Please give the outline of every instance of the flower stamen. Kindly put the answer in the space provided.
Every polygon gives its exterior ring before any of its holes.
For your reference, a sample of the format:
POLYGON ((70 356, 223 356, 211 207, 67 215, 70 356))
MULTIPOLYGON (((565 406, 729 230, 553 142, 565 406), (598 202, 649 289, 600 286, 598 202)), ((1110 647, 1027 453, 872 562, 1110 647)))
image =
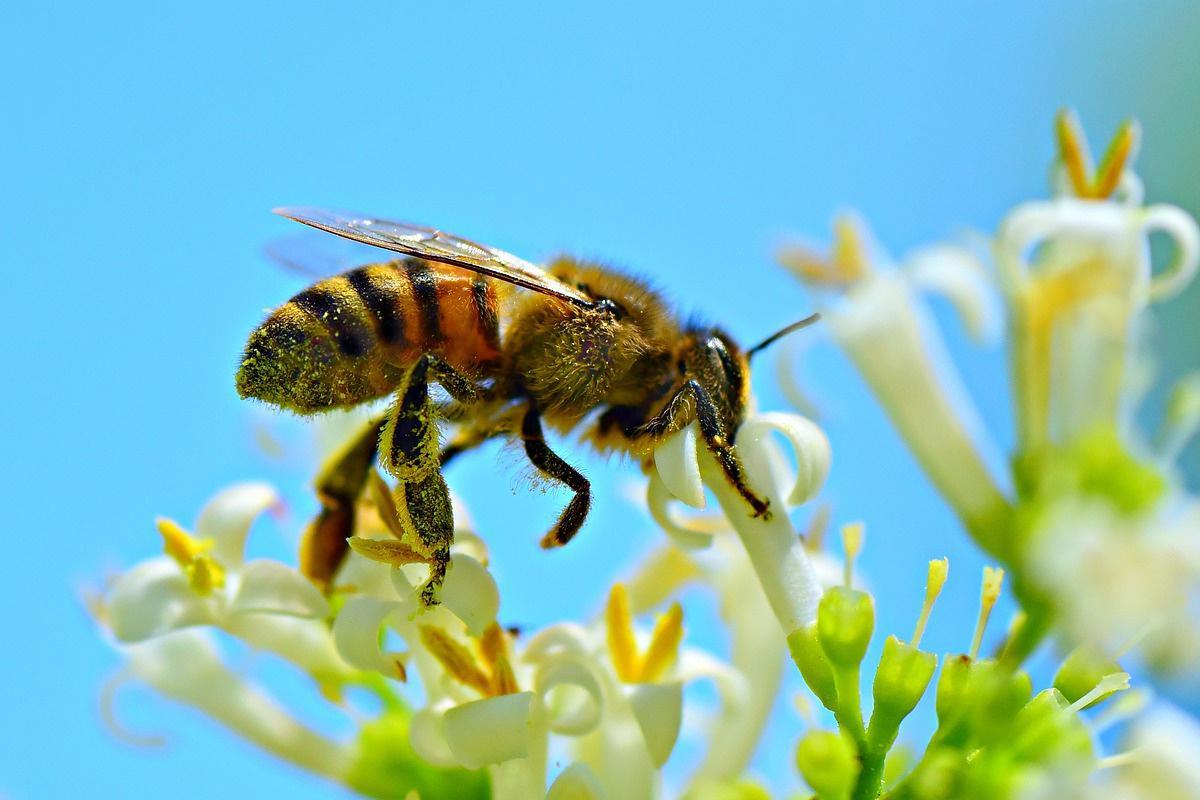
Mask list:
POLYGON ((919 648, 932 608, 940 593, 948 576, 948 569, 949 563, 947 558, 933 560, 929 562, 924 600, 921 612, 915 628, 911 643, 912 648, 919 648))
POLYGON ((972 660, 976 659, 982 643, 982 639, 991 613, 997 601, 1000 594, 1004 576, 1004 569, 997 567, 984 567, 981 593, 980 610, 969 655, 972 660))

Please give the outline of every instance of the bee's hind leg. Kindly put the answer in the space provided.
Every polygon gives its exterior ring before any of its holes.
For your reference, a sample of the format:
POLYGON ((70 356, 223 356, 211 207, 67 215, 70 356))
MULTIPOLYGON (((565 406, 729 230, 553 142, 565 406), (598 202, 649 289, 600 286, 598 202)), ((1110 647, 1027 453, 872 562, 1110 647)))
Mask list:
POLYGON ((437 415, 428 387, 431 357, 423 356, 411 369, 399 389, 397 399, 389 411, 379 441, 381 466, 398 481, 394 493, 401 526, 430 561, 430 577, 422 587, 421 596, 425 605, 434 605, 450 559, 449 549, 453 539, 453 515, 448 489, 440 473, 437 415))
POLYGON ((354 534, 356 503, 363 490, 376 453, 384 418, 380 417, 365 425, 361 433, 323 466, 315 482, 315 489, 322 508, 307 527, 301 541, 299 558, 301 572, 324 591, 328 589, 333 577, 346 556, 348 547, 346 540, 354 534))
POLYGON ((551 450, 545 441, 538 411, 531 404, 522 421, 521 435, 527 455, 533 465, 545 475, 564 484, 573 490, 575 494, 564 509, 555 525, 541 540, 541 547, 552 548, 564 545, 577 533, 585 520, 590 508, 590 483, 584 476, 551 450))

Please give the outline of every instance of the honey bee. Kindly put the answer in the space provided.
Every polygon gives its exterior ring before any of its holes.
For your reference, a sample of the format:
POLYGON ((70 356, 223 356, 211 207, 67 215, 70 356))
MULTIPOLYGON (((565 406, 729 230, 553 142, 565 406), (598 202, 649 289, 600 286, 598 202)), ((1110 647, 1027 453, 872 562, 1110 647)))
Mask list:
POLYGON ((583 525, 592 502, 589 480, 548 446, 542 424, 564 433, 586 425, 585 436, 600 449, 646 460, 660 440, 697 420, 704 443, 754 516, 769 516, 769 504, 748 487, 734 442, 748 402, 750 356, 782 335, 816 319, 801 320, 745 351, 721 328, 679 320, 660 296, 642 281, 600 264, 560 256, 544 270, 507 253, 436 229, 359 215, 306 208, 281 208, 277 214, 338 236, 401 254, 404 258, 369 264, 317 282, 274 310, 250 335, 235 379, 238 393, 305 416, 388 397, 396 398, 384 416, 329 464, 316 481, 321 510, 306 532, 300 566, 319 586, 326 587, 343 559, 354 527, 355 508, 375 461, 396 480, 395 507, 402 526, 429 554, 430 576, 420 591, 425 604, 434 604, 449 561, 454 519, 441 469, 454 457, 494 437, 517 437, 537 472, 575 493, 540 542, 547 549, 567 544, 583 525), (438 420, 448 420, 456 432, 442 450, 438 420), (430 395, 430 383, 437 383, 451 400, 438 405, 430 395))

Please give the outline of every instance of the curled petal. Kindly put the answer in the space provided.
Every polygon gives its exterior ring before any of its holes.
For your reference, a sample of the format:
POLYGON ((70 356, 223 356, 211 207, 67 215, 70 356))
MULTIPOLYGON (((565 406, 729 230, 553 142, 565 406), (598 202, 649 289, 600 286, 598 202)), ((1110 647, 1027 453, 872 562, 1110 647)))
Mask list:
POLYGON ((228 567, 239 564, 243 559, 246 538, 252 524, 259 515, 280 503, 279 496, 270 485, 263 483, 245 483, 232 486, 221 491, 204 506, 197 519, 195 533, 198 540, 212 539, 213 543, 212 555, 222 564, 228 567))
POLYGON ((333 637, 338 653, 347 663, 356 668, 378 672, 391 677, 403 679, 405 673, 402 654, 383 651, 380 632, 389 617, 403 606, 399 603, 383 601, 368 597, 357 596, 348 599, 336 618, 333 627, 333 637))
POLYGON ((217 615, 216 601, 196 594, 190 587, 187 579, 176 564, 168 558, 156 558, 139 564, 116 579, 109 591, 106 603, 107 619, 116 638, 124 642, 136 642, 159 636, 175 629, 214 622, 217 615))
POLYGON ((1146 209, 1143 219, 1143 229, 1147 234, 1155 231, 1163 233, 1172 238, 1175 246, 1174 257, 1167 267, 1151 279, 1150 294, 1153 299, 1161 301, 1175 296, 1185 288, 1195 275, 1200 254, 1200 232, 1194 219, 1180 208, 1167 205, 1156 205, 1146 209))
POLYGON ((528 756, 533 724, 531 713, 533 693, 523 692, 474 701, 449 709, 444 718, 445 739, 457 762, 463 766, 472 769, 528 756))
POLYGON ((654 454, 655 467, 668 491, 687 505, 696 508, 704 508, 705 504, 704 489, 697 460, 697 424, 693 423, 662 441, 656 448, 654 454))
POLYGON ((684 684, 707 679, 712 680, 727 710, 732 713, 736 713, 746 705, 753 690, 738 670, 702 651, 691 649, 687 649, 681 652, 679 663, 674 674, 676 680, 684 684))
POLYGON ((586 735, 600 723, 603 694, 600 682, 594 673, 591 663, 571 658, 560 658, 549 661, 539 672, 535 684, 549 713, 549 727, 553 732, 573 736, 586 735))
POLYGON ((605 800, 606 796, 602 785, 590 768, 584 762, 575 762, 562 771, 551 786, 546 796, 546 800, 605 800))
POLYGON ((441 603, 465 624, 469 634, 478 637, 496 619, 500 601, 499 591, 493 578, 484 565, 467 553, 454 553, 440 596, 441 603))
POLYGON ((643 683, 624 686, 624 691, 638 725, 642 732, 650 758, 656 768, 660 768, 668 759, 678 738, 682 719, 682 685, 678 683, 643 683))
POLYGON ((662 479, 658 469, 650 471, 646 499, 649 512, 655 521, 671 538, 679 547, 690 550, 702 549, 711 545, 716 526, 711 524, 711 520, 701 518, 690 520, 679 520, 671 513, 670 502, 678 498, 667 488, 662 479))
POLYGON ((242 571, 239 584, 230 608, 231 613, 262 612, 308 618, 322 618, 331 613, 328 602, 312 583, 297 571, 279 562, 264 559, 249 562, 242 571))
POLYGON ((738 432, 738 446, 752 482, 763 486, 772 485, 772 480, 769 467, 762 459, 752 457, 750 450, 763 450, 762 444, 770 432, 780 432, 792 445, 797 465, 796 479, 790 490, 787 502, 793 505, 805 503, 818 493, 828 474, 831 458, 831 449, 827 438, 820 428, 808 419, 792 414, 773 412, 759 414, 747 420, 738 432))
POLYGON ((998 340, 1001 330, 1001 312, 997 295, 984 265, 968 248, 952 245, 935 245, 918 250, 909 260, 908 273, 917 286, 942 295, 953 304, 969 335, 978 342, 992 343, 998 340))
POLYGON ((536 633, 526 644, 522 657, 524 661, 535 663, 566 654, 587 658, 593 650, 590 637, 586 629, 575 623, 559 623, 546 628, 536 633))

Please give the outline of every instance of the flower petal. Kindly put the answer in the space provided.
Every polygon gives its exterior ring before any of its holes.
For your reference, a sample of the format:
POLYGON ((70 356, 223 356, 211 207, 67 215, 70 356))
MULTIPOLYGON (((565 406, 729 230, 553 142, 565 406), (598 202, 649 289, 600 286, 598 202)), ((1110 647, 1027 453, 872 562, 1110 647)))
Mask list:
POLYGON ((356 668, 378 672, 388 676, 400 679, 404 678, 403 654, 383 651, 380 632, 389 616, 402 607, 402 603, 382 601, 371 597, 358 596, 348 599, 336 618, 333 627, 333 639, 338 652, 347 663, 356 668))
POLYGON ((117 578, 109 590, 106 602, 107 619, 116 638, 124 642, 136 642, 159 636, 172 630, 189 626, 213 623, 216 617, 216 600, 199 596, 190 588, 187 578, 172 560, 163 557, 149 560, 136 566, 117 578))
POLYGON ((549 716, 549 727, 552 732, 574 736, 581 736, 593 730, 600 722, 603 699, 603 693, 600 682, 594 672, 593 661, 569 657, 560 657, 549 661, 539 671, 535 681, 536 690, 541 694, 549 716))
POLYGON ((444 718, 445 739, 456 759, 462 766, 473 769, 529 755, 529 741, 533 725, 531 717, 532 691, 474 701, 449 709, 444 718))
POLYGON ((411 719, 409 730, 410 743, 414 751, 422 760, 439 767, 457 766, 458 764, 445 739, 444 726, 444 709, 431 707, 418 710, 411 719))
POLYGON ((500 595, 494 579, 486 567, 473 557, 462 552, 454 553, 439 598, 444 606, 462 620, 471 636, 478 637, 496 619, 500 601, 500 595))
POLYGON ((682 719, 682 684, 673 682, 659 684, 647 683, 627 685, 623 689, 645 741, 648 753, 655 767, 661 767, 668 759, 678 738, 682 719))
POLYGON ((797 465, 796 479, 789 492, 787 503, 794 505, 805 503, 817 494, 823 485, 828 474, 831 460, 831 450, 828 440, 822 430, 810 420, 794 414, 773 412, 759 414, 747 419, 738 432, 739 451, 743 454, 746 469, 751 481, 761 486, 772 486, 772 470, 758 459, 750 457, 750 449, 761 450, 761 444, 771 432, 779 432, 792 445, 797 465))
POLYGON ((546 796, 546 800, 605 800, 606 795, 602 786, 592 770, 584 762, 575 762, 562 771, 551 786, 546 796))
POLYGON ((669 436, 656 447, 654 454, 655 467, 668 491, 687 505, 696 508, 704 508, 705 502, 704 489, 697 460, 697 423, 692 423, 682 430, 669 436))
POLYGON ((349 766, 349 752, 345 746, 318 734, 297 720, 266 692, 228 669, 210 638, 198 630, 181 631, 127 648, 130 668, 137 676, 163 694, 199 709, 265 750, 314 772, 339 780, 349 766))
POLYGON ((264 483, 243 483, 226 488, 213 497, 202 509, 196 521, 195 535, 198 540, 211 539, 214 543, 212 555, 227 568, 239 564, 243 559, 246 537, 253 522, 261 514, 281 501, 273 487, 264 483))
POLYGON ((997 293, 985 266, 970 249, 956 245, 942 244, 921 248, 908 258, 907 271, 915 285, 943 296, 952 303, 969 335, 979 343, 995 343, 1001 335, 1002 316, 997 293))
POLYGON ((646 490, 646 500, 648 509, 653 519, 670 537, 675 544, 684 549, 691 550, 703 549, 711 545, 715 529, 706 531, 703 518, 697 522, 679 520, 671 513, 670 502, 679 498, 672 494, 663 481, 660 473, 657 469, 650 472, 646 490))
POLYGON ((297 571, 280 562, 263 559, 247 563, 241 572, 239 584, 230 608, 231 613, 262 612, 308 618, 322 618, 330 614, 329 603, 310 581, 297 571))

